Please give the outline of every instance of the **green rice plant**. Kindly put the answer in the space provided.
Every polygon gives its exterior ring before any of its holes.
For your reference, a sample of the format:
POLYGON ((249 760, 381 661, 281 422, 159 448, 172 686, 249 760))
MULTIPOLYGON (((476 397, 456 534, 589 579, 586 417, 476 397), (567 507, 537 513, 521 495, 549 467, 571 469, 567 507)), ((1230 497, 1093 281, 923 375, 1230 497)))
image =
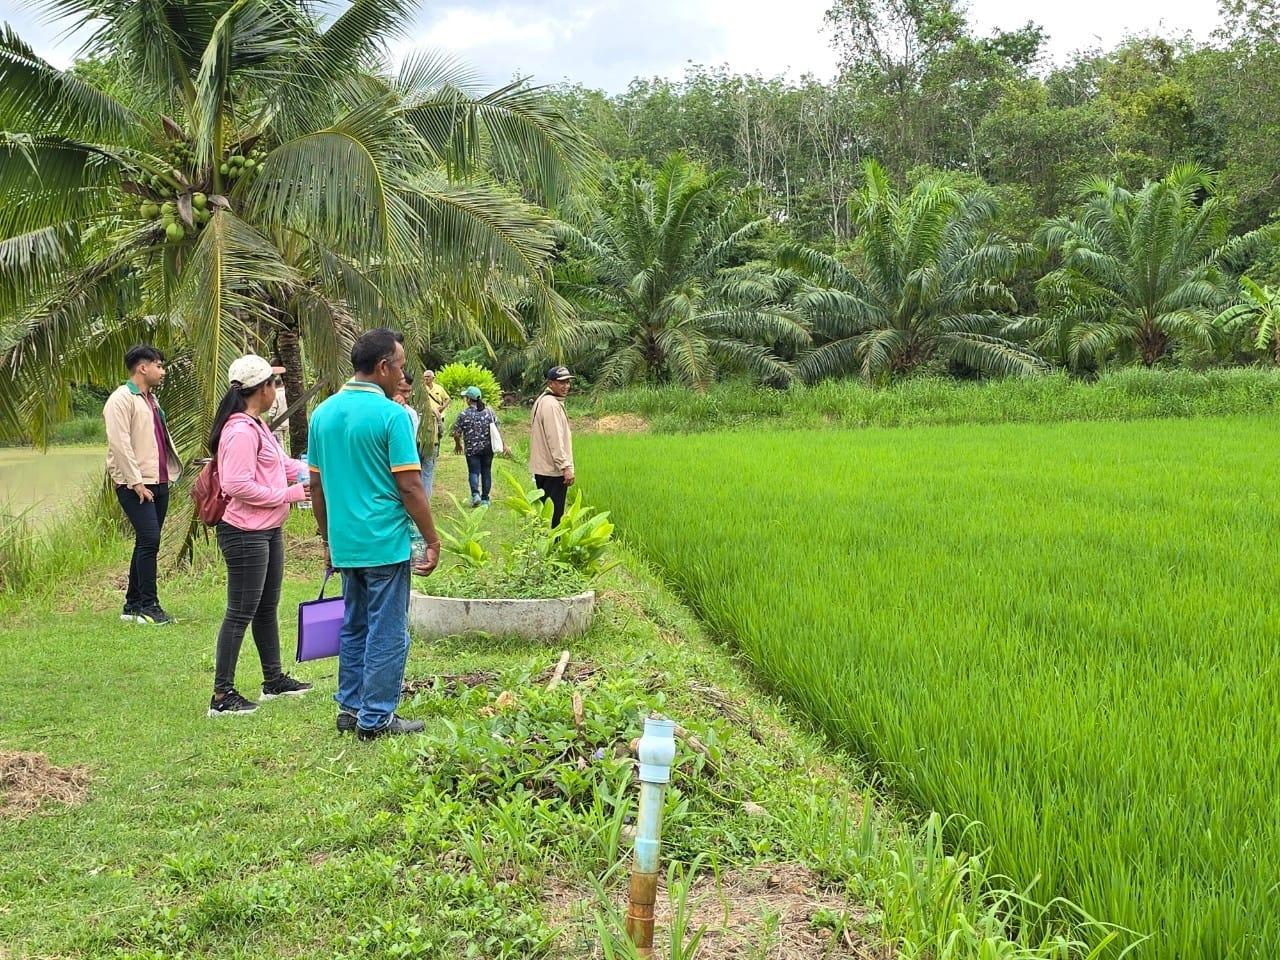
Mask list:
MULTIPOLYGON (((1280 703, 1275 639, 1280 628, 1280 595, 1270 588, 1280 547, 1280 502, 1271 496, 1280 422, 1249 418, 681 435, 588 435, 578 439, 578 469, 593 499, 608 505, 625 538, 663 570, 714 630, 735 644, 763 682, 810 716, 830 738, 873 764, 889 790, 939 814, 935 852, 922 862, 917 843, 903 849, 899 886, 880 884, 879 898, 913 956, 952 955, 926 935, 952 900, 966 905, 975 954, 1012 935, 1047 956, 1129 954, 1147 960, 1270 957, 1280 952, 1280 703), (1087 950, 1052 933, 1062 920, 1092 931, 1087 950), (983 889, 1020 890, 981 907, 983 889)), ((1124 374, 1089 387, 1059 384, 1072 404, 1110 391, 1123 409, 1213 408, 1214 377, 1124 374)), ((1235 403, 1252 396, 1273 410, 1273 378, 1223 376, 1235 403)), ((919 381, 916 411, 952 409, 919 381)), ((1000 406, 1001 389, 944 387, 1000 406)), ((1053 408, 1051 395, 1032 394, 1041 412, 1053 408)))

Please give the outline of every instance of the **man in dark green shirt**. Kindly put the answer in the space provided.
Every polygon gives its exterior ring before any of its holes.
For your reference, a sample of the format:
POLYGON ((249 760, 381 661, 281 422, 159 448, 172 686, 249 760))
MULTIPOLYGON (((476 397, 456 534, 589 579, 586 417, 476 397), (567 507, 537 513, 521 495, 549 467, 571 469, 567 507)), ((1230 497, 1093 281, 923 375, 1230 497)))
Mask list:
POLYGON ((355 729, 361 739, 422 731, 423 724, 396 716, 409 645, 408 614, 411 574, 410 519, 427 542, 427 558, 411 572, 426 577, 438 563, 439 541, 421 479, 414 432, 406 409, 392 400, 403 379, 405 356, 401 334, 378 328, 359 337, 351 352, 355 376, 315 411, 309 427, 308 462, 312 474, 311 499, 321 538, 326 542, 328 563, 342 572, 345 615, 340 638, 337 724, 339 731, 355 729))

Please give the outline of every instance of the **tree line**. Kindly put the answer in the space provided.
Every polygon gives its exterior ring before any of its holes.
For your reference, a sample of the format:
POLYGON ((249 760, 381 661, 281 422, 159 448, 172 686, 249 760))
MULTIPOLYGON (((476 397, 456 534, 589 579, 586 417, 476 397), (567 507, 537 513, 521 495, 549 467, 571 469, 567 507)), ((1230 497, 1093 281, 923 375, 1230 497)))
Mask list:
MULTIPOLYGON (((1225 2, 1218 31, 1206 44, 1144 35, 1046 67, 1044 31, 1033 23, 980 38, 954 0, 837 0, 826 15, 842 64, 836 80, 769 78, 695 66, 681 80, 637 79, 619 96, 568 84, 551 92, 552 100, 609 158, 603 190, 559 209, 561 248, 555 281, 580 315, 576 335, 558 343, 602 386, 647 380, 701 385, 728 373, 747 373, 768 383, 854 374, 875 380, 928 368, 961 376, 1027 374, 1059 366, 1084 376, 1115 362, 1201 365, 1275 360, 1279 262, 1274 224, 1280 208, 1280 45, 1275 14, 1266 3, 1225 2)), ((501 358, 508 378, 533 367, 527 348, 501 358)))

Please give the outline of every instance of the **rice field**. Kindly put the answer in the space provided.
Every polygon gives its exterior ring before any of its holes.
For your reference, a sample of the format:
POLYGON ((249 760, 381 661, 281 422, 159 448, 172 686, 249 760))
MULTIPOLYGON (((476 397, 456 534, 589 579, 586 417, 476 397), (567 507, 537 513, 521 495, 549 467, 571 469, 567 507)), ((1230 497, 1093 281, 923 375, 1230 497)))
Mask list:
POLYGON ((966 845, 990 843, 994 865, 1043 903, 1062 895, 1097 919, 1125 927, 1140 959, 1280 956, 1280 506, 1277 472, 1280 427, 1273 419, 1230 419, 667 435, 584 436, 578 439, 578 472, 593 500, 609 506, 623 531, 752 662, 760 677, 813 718, 828 734, 874 761, 893 790, 924 808, 954 815, 953 838, 973 819, 966 845))
POLYGON ((51 447, 46 452, 24 447, 0 449, 0 513, 28 513, 36 519, 53 514, 70 499, 82 492, 93 478, 101 475, 104 468, 105 444, 91 446, 85 445, 51 447))

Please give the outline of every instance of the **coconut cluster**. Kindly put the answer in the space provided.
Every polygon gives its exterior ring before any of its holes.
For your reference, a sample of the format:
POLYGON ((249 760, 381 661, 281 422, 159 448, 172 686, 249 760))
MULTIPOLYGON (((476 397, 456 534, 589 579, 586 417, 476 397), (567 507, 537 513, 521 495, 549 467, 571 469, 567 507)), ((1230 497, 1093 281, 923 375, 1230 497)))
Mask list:
MULTIPOLYGON (((191 181, 184 172, 196 169, 194 150, 189 142, 181 140, 172 142, 164 158, 171 169, 164 172, 146 172, 135 178, 135 183, 143 198, 136 208, 137 215, 145 221, 159 220, 167 243, 176 244, 196 235, 211 220, 213 209, 208 194, 193 188, 191 181), (184 214, 183 207, 189 199, 189 214, 184 214)), ((239 144, 232 147, 219 164, 219 171, 229 189, 232 183, 253 178, 260 170, 266 152, 257 148, 247 151, 239 144)), ((216 197, 225 208, 226 200, 216 197)))
POLYGON ((254 148, 247 155, 237 152, 230 153, 219 166, 219 171, 222 176, 234 181, 246 178, 250 179, 259 171, 261 162, 265 157, 265 151, 254 148))

